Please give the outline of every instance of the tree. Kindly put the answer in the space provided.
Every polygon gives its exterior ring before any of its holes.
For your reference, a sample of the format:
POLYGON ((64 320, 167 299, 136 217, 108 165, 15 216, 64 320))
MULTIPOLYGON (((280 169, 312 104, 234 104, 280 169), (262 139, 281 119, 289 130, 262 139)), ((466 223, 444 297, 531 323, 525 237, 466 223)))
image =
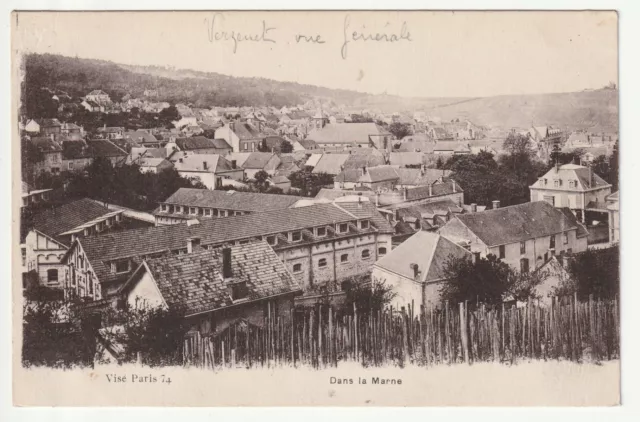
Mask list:
POLYGON ((468 301, 472 303, 483 303, 489 305, 497 305, 501 303, 508 297, 517 300, 524 300, 534 296, 534 288, 546 278, 546 274, 541 272, 525 273, 518 272, 493 254, 489 254, 486 258, 480 258, 474 261, 467 258, 450 258, 445 265, 445 277, 447 281, 442 286, 440 290, 442 299, 454 303, 458 303, 468 301))
POLYGON ((436 168, 438 169, 442 169, 444 165, 443 161, 441 157, 438 157, 436 161, 436 168))
POLYGON ((312 173, 312 167, 305 167, 305 168, 293 173, 288 177, 291 182, 291 186, 294 188, 300 189, 303 196, 309 196, 313 197, 316 196, 320 189, 325 186, 333 184, 333 178, 331 175, 324 173, 312 173))
POLYGON ((254 184, 258 190, 258 191, 263 192, 268 188, 267 183, 269 179, 269 175, 266 171, 262 170, 259 170, 254 176, 254 180, 255 180, 254 184))
POLYGON ((410 125, 405 123, 398 122, 394 122, 388 126, 388 131, 393 134, 396 139, 401 139, 407 136, 412 134, 413 132, 410 125))
POLYGON ((346 280, 342 283, 342 288, 345 292, 345 306, 347 313, 352 313, 354 304, 359 315, 367 317, 372 312, 382 311, 393 299, 396 295, 392 287, 377 279, 371 280, 371 275, 367 275, 359 277, 353 277, 346 280))
POLYGON ((284 140, 280 146, 280 152, 283 153, 289 153, 293 152, 293 146, 289 141, 285 140, 284 140))
POLYGON ((569 293, 576 292, 580 300, 588 299, 591 294, 598 298, 606 299, 616 297, 619 293, 619 247, 615 246, 609 248, 597 250, 589 250, 574 255, 570 260, 568 269, 572 279, 571 288, 567 289, 569 293))
POLYGON ((267 144, 266 139, 262 139, 262 140, 258 145, 258 151, 261 152, 270 152, 270 150, 267 144))

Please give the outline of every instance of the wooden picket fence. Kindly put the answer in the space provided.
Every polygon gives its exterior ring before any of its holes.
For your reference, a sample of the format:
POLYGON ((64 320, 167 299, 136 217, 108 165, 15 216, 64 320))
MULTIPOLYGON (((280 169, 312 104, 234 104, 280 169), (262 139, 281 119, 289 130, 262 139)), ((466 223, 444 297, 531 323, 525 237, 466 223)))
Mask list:
POLYGON ((277 365, 309 365, 315 367, 337 366, 340 361, 354 361, 366 366, 396 365, 403 366, 407 364, 428 365, 489 361, 514 363, 519 359, 559 359, 575 361, 599 361, 619 358, 619 313, 617 300, 589 300, 582 303, 574 297, 555 300, 551 306, 543 307, 531 302, 522 307, 507 306, 491 309, 481 305, 473 309, 464 302, 452 307, 447 304, 441 309, 415 309, 414 305, 365 314, 355 309, 349 313, 338 313, 329 305, 318 305, 315 309, 287 318, 266 318, 262 327, 245 324, 236 324, 215 336, 202 336, 197 332, 185 339, 184 348, 185 365, 193 365, 205 368, 270 366, 277 365))

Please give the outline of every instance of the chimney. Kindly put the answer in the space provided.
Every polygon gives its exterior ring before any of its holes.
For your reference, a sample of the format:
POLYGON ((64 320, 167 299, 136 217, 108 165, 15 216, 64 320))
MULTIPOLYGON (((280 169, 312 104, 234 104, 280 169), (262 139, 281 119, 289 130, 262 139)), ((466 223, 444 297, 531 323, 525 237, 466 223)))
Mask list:
POLYGON ((358 208, 362 208, 362 199, 360 195, 358 198, 358 208))
POLYGON ((367 174, 367 170, 366 166, 364 166, 362 167, 363 173, 363 174, 367 174))
POLYGON ((471 206, 471 212, 473 213, 477 212, 477 205, 476 203, 472 203, 471 206))
POLYGON ((198 237, 187 238, 187 253, 192 254, 190 253, 196 252, 200 250, 200 240, 202 240, 198 237))
POLYGON ((403 200, 406 201, 407 201, 407 193, 408 189, 405 187, 403 190, 403 200))
POLYGON ((428 189, 429 197, 433 196, 433 190, 432 185, 430 182, 428 185, 428 189))
POLYGON ((233 277, 231 261, 231 248, 227 247, 222 249, 222 256, 223 260, 222 265, 222 276, 225 281, 230 281, 233 277))
POLYGON ((455 180, 452 180, 452 183, 453 193, 456 193, 457 189, 456 188, 456 184, 455 180))
POLYGON ((492 208, 494 209, 498 209, 500 206, 500 200, 493 200, 492 203, 492 208))
POLYGON ((421 167, 421 176, 424 176, 426 173, 426 167, 427 166, 423 165, 421 167))
POLYGON ((206 170, 208 169, 208 165, 207 161, 203 161, 203 169, 206 170))
POLYGON ((235 160, 231 160, 231 163, 232 169, 236 169, 237 165, 237 161, 235 160))
POLYGON ((593 175, 592 166, 590 165, 588 165, 589 171, 589 188, 592 188, 593 180, 593 175))
POLYGON ((413 276, 415 281, 418 281, 420 276, 420 270, 418 264, 414 263, 412 263, 411 262, 410 267, 413 271, 413 276))

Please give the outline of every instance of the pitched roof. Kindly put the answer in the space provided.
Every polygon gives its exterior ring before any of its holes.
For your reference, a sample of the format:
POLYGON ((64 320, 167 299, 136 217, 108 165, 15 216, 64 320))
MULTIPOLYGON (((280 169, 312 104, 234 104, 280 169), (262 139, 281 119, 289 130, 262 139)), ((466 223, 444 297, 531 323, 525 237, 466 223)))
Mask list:
POLYGON ((91 140, 86 142, 91 151, 93 157, 123 157, 128 155, 128 153, 116 145, 112 142, 108 140, 91 140))
MULTIPOLYGON (((200 223, 191 226, 184 224, 161 226, 107 233, 100 236, 84 238, 79 240, 100 282, 123 281, 122 275, 110 273, 107 263, 116 259, 139 256, 171 250, 186 248, 188 237, 200 237, 202 245, 217 245, 227 242, 303 229, 316 226, 331 225, 342 222, 354 221, 355 217, 344 209, 332 203, 325 203, 280 210, 276 210, 218 219, 203 219, 200 223)), ((385 233, 394 231, 371 203, 365 203, 362 207, 368 211, 375 229, 385 233)))
POLYGON ((231 163, 218 154, 193 154, 191 155, 181 156, 177 161, 172 161, 177 171, 193 171, 215 173, 232 169, 231 163))
POLYGON ((348 143, 369 144, 370 140, 370 136, 374 136, 387 134, 388 133, 374 123, 337 123, 325 125, 322 129, 313 130, 308 134, 307 139, 311 139, 317 143, 346 144, 348 143))
POLYGON ((215 148, 222 149, 232 149, 232 148, 227 142, 225 139, 217 138, 215 138, 211 140, 215 148))
POLYGON ((263 169, 275 155, 274 153, 264 152, 251 152, 246 159, 242 164, 241 167, 248 169, 263 169))
POLYGON ((336 175, 340 173, 344 164, 349 158, 350 154, 322 154, 322 155, 315 165, 312 173, 326 173, 332 175, 336 175))
POLYGON ((418 231, 388 254, 376 262, 375 266, 395 273, 410 279, 414 279, 414 271, 411 265, 417 263, 421 282, 430 282, 445 279, 446 275, 445 270, 448 261, 451 257, 458 258, 471 258, 471 253, 442 236, 435 233, 424 231, 418 231))
POLYGON ((346 196, 352 196, 354 195, 368 197, 370 198, 375 197, 375 192, 367 190, 368 191, 357 191, 349 190, 333 189, 321 188, 315 197, 315 199, 327 199, 332 201, 338 198, 346 196))
POLYGON ((578 181, 578 188, 570 188, 570 189, 578 192, 587 190, 591 188, 596 188, 612 186, 594 172, 587 167, 574 164, 566 164, 559 167, 557 171, 555 167, 550 170, 530 187, 533 188, 553 189, 553 185, 544 185, 544 179, 549 179, 553 180, 558 179, 563 180, 563 186, 555 189, 565 190, 569 189, 569 181, 578 181), (591 183, 590 180, 590 172, 592 176, 591 183))
POLYGON ((474 213, 457 215, 456 217, 477 237, 488 246, 493 246, 513 243, 535 238, 561 233, 565 231, 580 228, 576 220, 569 217, 561 210, 554 207, 545 201, 532 202, 474 213))
POLYGON ((390 166, 384 165, 385 166, 369 167, 363 174, 360 178, 360 182, 370 182, 372 183, 400 179, 394 168, 390 166))
MULTIPOLYGON (((188 254, 150 259, 146 263, 167 305, 183 307, 187 310, 187 315, 220 309, 234 304, 222 275, 222 248, 216 248, 188 254)), ((246 282, 248 302, 280 295, 301 292, 301 288, 273 250, 263 241, 231 247, 231 267, 234 282, 246 282)))
POLYGON ((65 240, 60 238, 59 235, 84 224, 94 219, 113 212, 113 210, 105 207, 88 198, 84 198, 50 209, 46 209, 32 216, 32 220, 33 228, 50 237, 67 244, 65 240))
POLYGON ((244 122, 235 122, 233 125, 233 131, 241 140, 246 139, 252 139, 261 138, 262 136, 258 129, 254 126, 248 123, 244 122))
POLYGON ((257 212, 263 212, 288 208, 296 202, 304 197, 289 195, 281 195, 247 192, 225 191, 200 189, 186 188, 181 188, 163 202, 167 204, 185 205, 195 207, 204 207, 238 211, 257 212))
POLYGON ((405 166, 408 165, 423 165, 423 153, 419 152, 391 152, 390 154, 389 161, 391 165, 405 166))
POLYGON ((181 138, 177 138, 175 141, 176 145, 182 150, 186 150, 187 151, 191 150, 206 149, 211 149, 215 147, 211 139, 209 139, 203 136, 192 136, 194 137, 181 138))
POLYGON ((125 139, 127 139, 136 143, 157 143, 158 139, 153 135, 145 131, 129 131, 124 134, 125 139))

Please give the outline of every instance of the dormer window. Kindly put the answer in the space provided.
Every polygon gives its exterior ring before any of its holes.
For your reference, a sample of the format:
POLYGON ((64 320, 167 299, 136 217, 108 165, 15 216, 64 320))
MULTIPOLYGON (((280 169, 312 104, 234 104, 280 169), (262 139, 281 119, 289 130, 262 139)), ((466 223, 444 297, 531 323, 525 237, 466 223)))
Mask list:
POLYGON ((116 274, 129 272, 130 270, 130 261, 127 259, 123 259, 121 260, 115 261, 111 263, 111 269, 112 273, 116 273, 116 274))
POLYGON ((162 204, 161 209, 163 212, 167 212, 168 210, 168 205, 164 204, 162 204))
POLYGON ((291 232, 291 238, 292 242, 297 242, 301 240, 302 238, 302 233, 299 231, 295 231, 297 232, 291 232))
POLYGON ((360 222, 360 228, 363 229, 369 229, 370 225, 368 220, 363 220, 361 221, 360 222))
POLYGON ((217 209, 213 209, 212 211, 212 215, 215 217, 218 217, 219 214, 217 209))
POLYGON ((321 237, 323 237, 327 235, 326 227, 318 227, 316 230, 316 236, 321 237))
POLYGON ((339 233, 346 233, 348 230, 348 223, 340 223, 339 225, 338 223, 337 229, 339 233))
POLYGON ((204 215, 209 217, 210 215, 211 217, 211 211, 213 210, 209 209, 205 209, 204 211, 204 215))
POLYGON ((277 237, 274 235, 270 236, 267 236, 266 239, 267 243, 271 246, 272 246, 276 245, 277 241, 277 237))
POLYGON ((190 214, 195 215, 197 215, 197 208, 195 207, 190 207, 190 214))

